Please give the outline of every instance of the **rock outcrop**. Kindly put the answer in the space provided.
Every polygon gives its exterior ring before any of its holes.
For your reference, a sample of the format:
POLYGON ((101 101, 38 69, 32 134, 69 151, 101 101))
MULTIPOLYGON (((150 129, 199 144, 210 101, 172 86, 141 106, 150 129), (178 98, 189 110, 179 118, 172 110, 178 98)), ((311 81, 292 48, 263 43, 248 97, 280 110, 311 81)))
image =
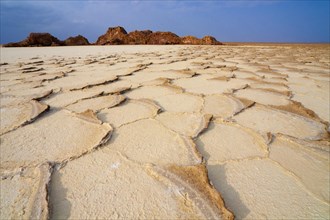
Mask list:
POLYGON ((24 47, 43 46, 59 46, 65 44, 57 38, 48 33, 30 33, 30 34, 25 40, 15 43, 10 43, 3 45, 6 47, 24 47))
POLYGON ((111 44, 115 45, 122 44, 128 44, 128 38, 126 30, 122 27, 118 26, 119 27, 110 27, 105 34, 100 36, 96 42, 96 45, 107 45, 111 44))
MULTIPOLYGON (((96 41, 95 45, 120 45, 124 44, 143 45, 147 44, 154 45, 182 44, 193 45, 221 45, 222 43, 218 42, 214 37, 210 36, 206 36, 201 39, 191 36, 180 37, 174 33, 170 32, 160 32, 162 31, 153 32, 150 30, 146 30, 140 31, 136 30, 132 32, 128 33, 123 27, 119 26, 115 27, 109 27, 106 33, 100 36, 96 41)), ((89 41, 84 37, 80 35, 74 37, 70 37, 66 40, 62 41, 48 33, 32 33, 24 40, 19 42, 13 43, 4 44, 3 47, 22 47, 45 46, 67 46, 86 45, 90 45, 89 41)))
POLYGON ((100 36, 97 41, 95 45, 107 45, 130 44, 147 44, 156 45, 177 44, 181 44, 204 45, 219 45, 223 43, 218 42, 214 37, 210 36, 206 36, 201 39, 199 39, 193 36, 188 36, 180 38, 179 36, 171 32, 153 32, 149 30, 139 31, 138 30, 128 33, 126 31, 123 27, 118 26, 116 27, 110 27, 105 34, 100 36))
POLYGON ((206 36, 201 39, 198 38, 193 36, 186 36, 181 38, 182 42, 182 44, 195 45, 222 45, 222 43, 217 41, 214 37, 210 36, 206 36))
POLYGON ((80 35, 74 37, 70 37, 64 41, 62 41, 52 35, 48 33, 30 33, 28 37, 24 40, 19 42, 5 44, 4 47, 28 47, 49 46, 65 46, 86 45, 90 45, 89 41, 84 37, 80 35))
POLYGON ((149 30, 137 31, 138 30, 131 32, 127 35, 129 35, 129 44, 148 44, 148 42, 149 38, 152 33, 153 32, 149 30))
POLYGON ((186 36, 181 38, 183 44, 198 45, 202 44, 202 40, 197 38, 198 37, 190 36, 186 36))
POLYGON ((219 42, 214 38, 215 37, 210 36, 206 36, 202 38, 202 44, 208 45, 212 45, 223 44, 219 42))
POLYGON ((65 45, 67 46, 71 46, 86 45, 90 45, 90 44, 87 38, 84 37, 80 35, 77 36, 73 37, 71 37, 67 38, 64 42, 65 45))
POLYGON ((171 32, 155 32, 151 34, 148 40, 148 44, 181 44, 182 42, 180 37, 175 34, 171 32))

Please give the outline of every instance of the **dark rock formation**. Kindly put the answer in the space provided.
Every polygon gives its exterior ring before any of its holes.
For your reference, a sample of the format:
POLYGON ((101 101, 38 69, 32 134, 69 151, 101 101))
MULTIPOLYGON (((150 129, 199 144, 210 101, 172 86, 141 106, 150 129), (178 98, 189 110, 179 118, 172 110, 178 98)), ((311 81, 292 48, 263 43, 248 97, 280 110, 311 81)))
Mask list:
POLYGON ((206 36, 201 39, 191 36, 182 37, 182 38, 171 32, 153 32, 149 30, 141 31, 135 31, 128 33, 126 31, 123 27, 117 26, 119 27, 110 27, 105 34, 100 36, 95 44, 98 45, 107 45, 130 44, 151 44, 155 45, 160 44, 158 45, 171 44, 181 44, 204 45, 220 45, 221 43, 217 41, 214 37, 210 36, 206 36))
POLYGON ((181 38, 183 44, 195 45, 199 45, 202 44, 202 40, 197 38, 198 37, 190 36, 186 36, 181 38))
POLYGON ((214 37, 210 36, 206 36, 202 38, 202 44, 209 45, 220 45, 223 43, 218 42, 214 37))
POLYGON ((64 44, 64 43, 55 37, 48 33, 30 33, 30 34, 25 40, 15 43, 11 43, 3 45, 6 47, 24 47, 43 46, 59 46, 64 44))
POLYGON ((167 44, 181 44, 182 42, 180 37, 175 34, 171 32, 155 32, 151 34, 150 35, 148 40, 148 44, 158 44, 162 45, 167 44))
MULTIPOLYGON (((150 44, 155 45, 178 44, 205 45, 219 45, 223 43, 218 42, 214 37, 210 36, 206 36, 201 39, 199 39, 193 36, 186 36, 181 38, 175 34, 171 32, 153 32, 149 30, 139 31, 135 31, 128 33, 126 31, 123 27, 118 26, 108 28, 107 32, 98 38, 95 44, 98 45, 110 45, 133 44, 150 44)), ((61 41, 55 37, 48 33, 32 33, 24 40, 19 42, 13 43, 9 43, 2 46, 7 47, 19 47, 42 46, 63 46, 86 45, 90 45, 89 41, 84 37, 80 35, 74 37, 70 37, 64 41, 61 41)))
POLYGON ((153 32, 149 30, 143 31, 134 31, 127 34, 126 30, 122 27, 118 26, 119 27, 112 27, 108 28, 107 32, 99 37, 96 43, 98 45, 107 45, 130 44, 180 44, 182 39, 173 33, 169 32, 153 32))
POLYGON ((148 42, 149 38, 152 33, 153 32, 149 30, 139 31, 135 30, 137 31, 130 32, 128 35, 129 39, 129 44, 148 44, 148 42))
POLYGON ((3 47, 22 47, 20 43, 21 42, 15 42, 17 43, 13 42, 9 42, 11 43, 4 44, 3 47))
POLYGON ((62 43, 60 40, 48 33, 31 33, 26 40, 22 41, 28 45, 26 46, 56 46, 63 45, 63 41, 62 43))
POLYGON ((70 46, 85 45, 90 45, 89 40, 84 37, 80 35, 73 37, 71 37, 67 38, 64 42, 65 47, 66 46, 70 46))
POLYGON ((127 44, 129 43, 127 34, 126 30, 122 27, 118 26, 119 27, 112 27, 108 28, 107 32, 99 37, 95 44, 98 45, 114 45, 123 44, 127 44))

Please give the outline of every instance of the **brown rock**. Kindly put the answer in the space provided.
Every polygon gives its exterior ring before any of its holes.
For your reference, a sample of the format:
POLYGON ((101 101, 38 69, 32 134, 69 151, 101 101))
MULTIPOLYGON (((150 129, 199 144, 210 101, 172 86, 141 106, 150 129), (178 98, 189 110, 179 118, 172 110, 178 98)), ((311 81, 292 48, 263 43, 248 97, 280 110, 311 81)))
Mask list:
POLYGON ((199 45, 202 44, 202 40, 198 39, 197 37, 191 36, 186 36, 181 38, 183 44, 195 45, 199 45))
POLYGON ((22 43, 25 46, 56 46, 64 44, 60 41, 60 40, 48 33, 30 33, 30 34, 27 39, 23 40, 22 43))
POLYGON ((99 37, 96 43, 98 45, 107 45, 130 44, 181 44, 181 38, 175 34, 170 32, 153 32, 149 30, 141 31, 134 31, 127 34, 126 30, 122 27, 118 26, 119 27, 110 27, 105 34, 99 37))
POLYGON ((148 44, 158 44, 162 45, 167 44, 181 44, 182 42, 180 37, 175 34, 171 32, 153 32, 155 33, 151 33, 148 42, 148 44))
POLYGON ((11 43, 4 44, 3 47, 21 47, 20 42, 15 42, 17 43, 13 42, 9 42, 11 43))
POLYGON ((210 36, 206 36, 201 39, 202 40, 202 44, 209 45, 220 45, 223 43, 218 42, 214 37, 210 36))
POLYGON ((6 47, 21 47, 40 46, 58 46, 63 45, 63 42, 58 39, 50 34, 48 33, 30 33, 30 34, 25 40, 15 43, 11 43, 3 45, 6 47))
POLYGON ((128 42, 128 38, 126 30, 122 27, 119 26, 115 27, 109 27, 106 33, 105 34, 100 36, 96 42, 96 45, 108 45, 113 44, 117 45, 122 44, 127 44, 128 42))
POLYGON ((153 32, 149 30, 139 31, 135 30, 137 31, 130 32, 128 35, 129 39, 129 44, 147 44, 150 36, 152 33, 153 32))
MULTIPOLYGON (((199 39, 193 36, 186 36, 181 38, 175 34, 171 32, 153 32, 149 30, 139 31, 138 30, 131 32, 128 34, 124 28, 120 26, 115 27, 109 27, 106 33, 100 36, 96 41, 95 45, 110 45, 133 44, 149 44, 154 45, 177 44, 204 45, 221 45, 222 43, 218 42, 214 37, 210 36, 206 36, 201 39, 199 39)), ((90 45, 90 44, 86 38, 80 35, 74 37, 70 37, 64 41, 61 41, 55 37, 48 33, 32 33, 24 40, 19 42, 13 43, 9 43, 2 46, 7 47, 17 47, 40 46, 59 46, 90 45)))
POLYGON ((68 46, 84 45, 90 45, 89 40, 84 37, 80 35, 77 36, 73 37, 71 37, 67 38, 64 42, 65 45, 68 46))
POLYGON ((181 38, 183 44, 198 45, 222 45, 222 43, 216 40, 217 39, 211 36, 206 36, 201 39, 199 39, 193 36, 186 36, 181 38))

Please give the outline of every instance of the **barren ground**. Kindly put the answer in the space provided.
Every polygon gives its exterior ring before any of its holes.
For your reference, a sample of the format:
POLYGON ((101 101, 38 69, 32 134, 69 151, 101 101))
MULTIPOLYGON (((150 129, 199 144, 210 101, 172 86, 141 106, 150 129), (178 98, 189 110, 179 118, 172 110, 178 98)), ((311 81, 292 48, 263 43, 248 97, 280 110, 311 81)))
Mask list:
POLYGON ((0 219, 97 219, 232 219, 234 215, 238 219, 328 219, 330 210, 329 201, 329 159, 330 45, 287 45, 190 46, 104 46, 29 48, 1 48, 0 102, 1 108, 0 145, 0 219))

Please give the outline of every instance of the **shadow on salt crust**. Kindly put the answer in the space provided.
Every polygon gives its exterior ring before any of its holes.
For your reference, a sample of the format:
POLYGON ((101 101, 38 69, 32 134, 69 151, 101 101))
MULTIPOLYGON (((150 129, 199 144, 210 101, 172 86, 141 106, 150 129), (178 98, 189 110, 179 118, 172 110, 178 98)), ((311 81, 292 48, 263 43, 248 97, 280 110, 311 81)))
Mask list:
POLYGON ((47 165, 42 165, 36 168, 31 168, 23 169, 19 172, 14 174, 6 175, 1 174, 0 185, 0 219, 48 219, 48 214, 47 187, 50 177, 50 167, 47 165))
POLYGON ((216 190, 209 185, 206 170, 203 165, 191 166, 184 167, 178 166, 161 167, 148 164, 136 163, 124 157, 120 153, 105 148, 69 163, 64 167, 54 173, 50 187, 50 206, 53 211, 51 217, 53 219, 65 218, 76 219, 100 218, 121 219, 132 219, 136 218, 147 219, 193 219, 197 218, 202 219, 233 219, 233 215, 225 208, 222 199, 216 190))
POLYGON ((236 218, 241 219, 261 219, 265 218, 276 219, 327 219, 329 216, 329 205, 321 201, 306 191, 302 185, 284 169, 267 159, 257 160, 246 160, 239 162, 232 162, 222 165, 210 165, 207 167, 209 171, 209 177, 226 202, 226 206, 235 213, 236 218))
MULTIPOLYGON (((270 146, 270 153, 269 157, 291 172, 298 177, 305 186, 320 199, 325 201, 325 202, 329 203, 329 192, 330 188, 329 183, 330 182, 329 175, 330 171, 329 164, 329 153, 322 150, 318 150, 321 148, 311 148, 296 141, 292 138, 281 135, 282 136, 277 136, 270 146)), ((322 143, 314 142, 309 143, 315 145, 319 145, 322 143)))

